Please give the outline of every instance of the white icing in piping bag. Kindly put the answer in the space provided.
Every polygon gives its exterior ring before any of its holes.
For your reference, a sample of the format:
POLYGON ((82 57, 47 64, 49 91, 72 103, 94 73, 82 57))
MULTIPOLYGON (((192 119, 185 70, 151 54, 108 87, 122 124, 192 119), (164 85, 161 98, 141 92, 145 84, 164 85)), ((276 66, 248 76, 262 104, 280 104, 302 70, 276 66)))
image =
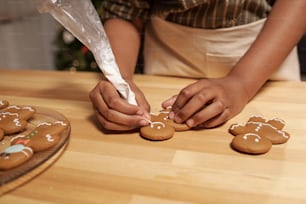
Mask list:
POLYGON ((38 10, 41 12, 48 12, 87 47, 92 52, 99 67, 105 76, 114 86, 124 99, 125 98, 130 104, 137 105, 135 95, 126 81, 122 78, 108 39, 96 10, 90 0, 37 0, 38 10))

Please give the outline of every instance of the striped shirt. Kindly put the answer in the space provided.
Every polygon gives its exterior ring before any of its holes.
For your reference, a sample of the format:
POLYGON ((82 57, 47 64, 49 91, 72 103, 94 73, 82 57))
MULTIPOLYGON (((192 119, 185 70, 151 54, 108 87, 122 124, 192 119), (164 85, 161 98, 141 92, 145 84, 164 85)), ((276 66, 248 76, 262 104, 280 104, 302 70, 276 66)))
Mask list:
POLYGON ((102 4, 103 10, 101 17, 103 21, 110 18, 122 18, 127 20, 131 20, 135 18, 140 18, 147 21, 151 16, 157 16, 168 21, 190 27, 211 29, 226 28, 251 23, 267 17, 271 9, 274 0, 104 0, 102 4))

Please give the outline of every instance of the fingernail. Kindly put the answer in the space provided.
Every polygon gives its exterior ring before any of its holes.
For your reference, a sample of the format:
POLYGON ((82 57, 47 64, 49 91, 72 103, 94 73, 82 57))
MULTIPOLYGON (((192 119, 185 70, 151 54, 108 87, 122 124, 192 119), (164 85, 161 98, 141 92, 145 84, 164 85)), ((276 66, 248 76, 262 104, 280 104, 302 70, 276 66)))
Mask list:
POLYGON ((137 111, 136 114, 142 116, 144 114, 143 109, 142 111, 141 109, 137 111))
POLYGON ((174 112, 170 111, 170 114, 169 112, 168 116, 170 119, 174 119, 175 115, 174 112))
POLYGON ((143 116, 147 119, 150 119, 150 114, 148 112, 144 112, 143 116))
POLYGON ((194 125, 194 120, 192 119, 190 119, 186 121, 186 123, 189 127, 193 127, 194 125))
POLYGON ((177 123, 179 123, 183 122, 181 118, 177 116, 175 116, 173 120, 177 123))
POLYGON ((148 125, 148 121, 143 119, 139 121, 139 124, 140 126, 144 126, 148 125))

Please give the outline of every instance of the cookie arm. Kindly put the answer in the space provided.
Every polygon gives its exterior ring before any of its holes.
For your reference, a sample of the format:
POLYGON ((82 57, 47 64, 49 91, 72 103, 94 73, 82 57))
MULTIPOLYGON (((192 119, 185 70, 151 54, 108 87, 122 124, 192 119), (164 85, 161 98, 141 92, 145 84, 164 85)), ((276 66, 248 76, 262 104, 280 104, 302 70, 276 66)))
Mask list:
POLYGON ((247 52, 232 70, 228 77, 232 78, 241 82, 242 87, 245 87, 248 99, 251 99, 261 87, 278 68, 290 52, 298 42, 304 33, 306 28, 306 18, 305 14, 306 6, 306 1, 302 0, 291 1, 285 0, 277 0, 262 30, 253 44, 247 52))

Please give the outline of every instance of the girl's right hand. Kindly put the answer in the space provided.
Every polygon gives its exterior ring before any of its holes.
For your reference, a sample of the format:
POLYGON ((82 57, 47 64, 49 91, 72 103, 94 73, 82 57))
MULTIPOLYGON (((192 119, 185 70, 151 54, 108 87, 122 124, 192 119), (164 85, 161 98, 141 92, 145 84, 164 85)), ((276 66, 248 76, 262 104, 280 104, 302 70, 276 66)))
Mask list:
POLYGON ((141 90, 137 87, 133 81, 127 81, 135 94, 138 106, 129 104, 126 100, 122 98, 115 88, 109 81, 105 80, 101 80, 93 89, 90 93, 89 96, 93 106, 96 112, 97 118, 101 125, 107 130, 126 131, 135 129, 144 126, 148 125, 150 107, 141 90))

